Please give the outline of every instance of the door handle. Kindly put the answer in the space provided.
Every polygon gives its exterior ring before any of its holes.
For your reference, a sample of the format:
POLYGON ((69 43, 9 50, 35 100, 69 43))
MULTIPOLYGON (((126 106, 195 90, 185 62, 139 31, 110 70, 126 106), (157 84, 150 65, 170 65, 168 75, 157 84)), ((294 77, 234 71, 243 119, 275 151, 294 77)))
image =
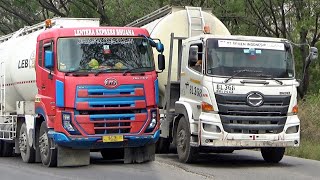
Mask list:
POLYGON ((189 86, 189 83, 187 82, 184 84, 187 86, 189 86))
POLYGON ((44 85, 42 85, 41 88, 44 89, 47 87, 44 85))

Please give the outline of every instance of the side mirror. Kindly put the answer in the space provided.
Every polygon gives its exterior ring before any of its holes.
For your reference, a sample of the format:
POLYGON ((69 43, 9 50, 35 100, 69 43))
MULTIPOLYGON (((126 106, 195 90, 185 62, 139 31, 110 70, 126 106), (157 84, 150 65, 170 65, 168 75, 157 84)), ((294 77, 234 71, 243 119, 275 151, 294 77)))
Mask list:
POLYGON ((158 54, 158 69, 162 71, 163 70, 165 69, 165 56, 162 54, 158 54))
POLYGON ((45 65, 45 69, 46 68, 50 69, 54 67, 53 54, 53 52, 51 51, 45 51, 45 63, 44 61, 45 65))
POLYGON ((191 46, 189 52, 189 61, 188 59, 189 63, 189 64, 193 64, 197 62, 198 58, 198 46, 191 46))
POLYGON ((311 47, 310 50, 310 60, 313 61, 317 59, 318 59, 318 49, 315 47, 311 47))
POLYGON ((164 45, 160 42, 159 42, 156 44, 156 48, 159 53, 162 53, 164 50, 164 45))

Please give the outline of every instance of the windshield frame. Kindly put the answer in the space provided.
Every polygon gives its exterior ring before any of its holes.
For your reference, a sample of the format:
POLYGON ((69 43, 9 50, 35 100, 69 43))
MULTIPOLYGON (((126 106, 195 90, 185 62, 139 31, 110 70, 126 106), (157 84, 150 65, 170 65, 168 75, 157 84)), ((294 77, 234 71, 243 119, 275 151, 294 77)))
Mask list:
MULTIPOLYGON (((205 52, 204 50, 205 56, 205 67, 204 72, 206 76, 213 77, 224 78, 228 78, 232 76, 233 75, 217 75, 209 74, 208 71, 208 61, 209 45, 208 47, 209 42, 207 41, 212 40, 226 40, 241 41, 245 41, 264 42, 276 42, 274 41, 270 41, 256 40, 252 40, 234 39, 214 38, 207 38, 204 44, 205 46, 205 52)), ((289 49, 292 61, 292 69, 293 73, 292 77, 281 78, 275 77, 271 77, 271 78, 267 77, 248 76, 236 76, 232 78, 235 79, 264 79, 271 80, 272 78, 276 79, 283 80, 292 80, 296 78, 295 61, 293 52, 293 48, 290 42, 288 41, 279 41, 276 43, 286 43, 290 45, 290 47, 289 49)), ((246 69, 246 67, 245 67, 242 69, 246 69)), ((241 70, 240 68, 239 70, 241 70)))
MULTIPOLYGON (((82 69, 86 71, 81 71, 65 70, 61 70, 59 64, 60 60, 59 59, 59 41, 63 39, 73 39, 92 38, 120 38, 125 39, 123 38, 134 39, 145 39, 144 37, 132 36, 83 36, 79 37, 71 36, 67 36, 65 37, 60 37, 56 39, 55 48, 56 50, 55 55, 55 59, 57 67, 57 71, 63 73, 77 73, 94 74, 100 71, 101 74, 108 73, 122 73, 128 70, 132 69, 134 69, 129 67, 124 69, 120 69, 116 71, 114 70, 116 69, 112 69, 112 71, 108 71, 107 69, 103 70, 99 69, 82 69)), ((138 71, 133 71, 130 73, 135 73, 150 72, 155 71, 156 67, 155 66, 155 61, 153 51, 153 49, 148 40, 145 41, 148 43, 147 51, 149 60, 152 65, 147 67, 148 66, 140 68, 144 70, 139 72, 139 68, 134 68, 138 70, 138 71)))

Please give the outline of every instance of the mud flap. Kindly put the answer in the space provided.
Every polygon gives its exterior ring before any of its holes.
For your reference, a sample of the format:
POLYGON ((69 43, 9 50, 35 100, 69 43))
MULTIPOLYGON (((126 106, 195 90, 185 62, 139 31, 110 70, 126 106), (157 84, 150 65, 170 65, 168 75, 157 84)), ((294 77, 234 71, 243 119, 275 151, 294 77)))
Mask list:
POLYGON ((90 163, 90 150, 75 149, 59 146, 58 145, 57 165, 58 167, 71 166, 82 166, 89 165, 90 163))
POLYGON ((136 163, 141 163, 155 160, 155 144, 149 144, 142 147, 138 147, 126 148, 124 150, 124 162, 125 164, 136 163))

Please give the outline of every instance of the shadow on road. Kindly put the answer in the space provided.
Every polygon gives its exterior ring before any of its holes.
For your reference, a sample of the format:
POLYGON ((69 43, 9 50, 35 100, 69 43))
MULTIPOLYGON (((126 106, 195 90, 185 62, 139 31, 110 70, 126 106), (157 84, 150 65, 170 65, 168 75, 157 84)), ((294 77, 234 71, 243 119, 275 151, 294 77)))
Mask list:
MULTIPOLYGON (((289 167, 294 166, 294 165, 286 163, 283 159, 281 163, 276 164, 268 163, 264 161, 262 157, 257 157, 257 152, 253 152, 251 156, 250 151, 245 153, 238 153, 236 150, 234 153, 226 154, 220 154, 222 153, 217 154, 211 153, 213 154, 200 154, 196 162, 195 162, 189 165, 191 166, 198 167, 203 167, 226 168, 233 168, 264 167, 289 167)), ((175 164, 173 165, 183 164, 179 162, 178 155, 176 154, 158 154, 156 160, 157 160, 161 162, 175 164)))

